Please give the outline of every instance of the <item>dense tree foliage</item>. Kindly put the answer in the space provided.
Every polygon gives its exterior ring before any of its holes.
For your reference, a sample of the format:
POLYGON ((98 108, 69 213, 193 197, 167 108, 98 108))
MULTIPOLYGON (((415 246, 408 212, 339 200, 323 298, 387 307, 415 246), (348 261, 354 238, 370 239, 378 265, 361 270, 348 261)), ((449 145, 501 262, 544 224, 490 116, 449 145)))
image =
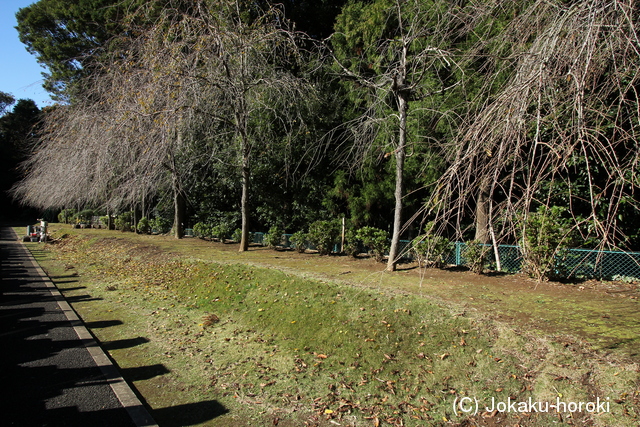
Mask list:
MULTIPOLYGON (((40 111, 34 101, 21 99, 16 102, 13 109, 0 117, 0 165, 0 218, 7 220, 19 218, 23 213, 19 205, 13 201, 8 192, 20 177, 18 165, 30 155, 32 146, 36 139, 38 130, 37 126, 40 118, 40 111)), ((0 91, 0 112, 14 103, 14 98, 0 91)))
POLYGON ((26 46, 28 51, 35 55, 40 63, 47 69, 45 76, 45 87, 55 97, 64 99, 68 97, 70 87, 83 73, 84 67, 98 49, 112 37, 122 30, 121 22, 125 18, 126 10, 134 5, 132 1, 108 0, 83 0, 71 2, 60 0, 42 0, 19 10, 16 16, 18 23, 17 29, 20 35, 20 39, 26 46))
POLYGON ((12 95, 4 92, 0 92, 0 114, 4 113, 7 107, 11 106, 15 101, 15 100, 12 95))
POLYGON ((187 191, 183 186, 197 163, 192 157, 199 148, 212 161, 220 161, 228 167, 226 173, 233 175, 240 170, 241 192, 242 249, 248 247, 249 201, 252 163, 280 139, 301 141, 303 102, 293 103, 304 94, 306 103, 313 99, 311 86, 290 71, 298 56, 294 33, 287 30, 277 9, 266 10, 246 18, 237 10, 225 6, 211 7, 205 2, 193 2, 192 7, 176 9, 168 7, 159 13, 154 23, 115 39, 92 68, 94 72, 82 81, 83 90, 71 105, 59 108, 58 115, 48 122, 44 144, 30 162, 33 167, 46 159, 56 158, 54 167, 35 170, 22 187, 21 194, 35 204, 63 206, 79 199, 87 203, 102 203, 115 208, 151 197, 164 187, 173 188, 176 236, 181 237, 187 191), (74 188, 43 194, 42 182, 59 182, 61 171, 75 177, 74 188))
POLYGON ((461 83, 461 76, 454 58, 454 50, 459 40, 464 40, 464 33, 460 28, 467 28, 467 15, 463 8, 443 2, 378 0, 370 3, 353 2, 348 4, 338 18, 332 42, 338 67, 344 76, 353 80, 357 87, 352 92, 359 94, 359 111, 348 126, 354 137, 353 146, 360 157, 367 156, 372 149, 381 150, 395 161, 394 214, 388 268, 392 271, 399 256, 399 242, 403 224, 403 199, 405 195, 405 165, 408 149, 415 155, 429 153, 432 144, 440 139, 435 125, 443 118, 444 98, 461 83))
POLYGON ((287 232, 306 230, 312 222, 344 217, 351 228, 371 226, 387 231, 392 240, 388 268, 392 270, 400 256, 399 238, 410 240, 422 233, 483 242, 517 242, 530 235, 528 213, 558 206, 582 245, 604 244, 639 249, 638 231, 629 219, 638 214, 638 77, 637 8, 631 0, 571 2, 556 0, 451 2, 442 0, 409 0, 244 2, 219 0, 134 2, 86 0, 64 9, 60 0, 41 0, 19 13, 21 39, 49 70, 48 88, 70 101, 47 112, 39 149, 27 164, 29 173, 14 191, 24 202, 41 207, 94 207, 116 212, 132 209, 144 216, 174 216, 174 224, 221 223, 243 230, 241 249, 246 249, 250 231, 263 231, 275 226, 287 232), (57 182, 55 192, 38 194, 42 182, 57 182))

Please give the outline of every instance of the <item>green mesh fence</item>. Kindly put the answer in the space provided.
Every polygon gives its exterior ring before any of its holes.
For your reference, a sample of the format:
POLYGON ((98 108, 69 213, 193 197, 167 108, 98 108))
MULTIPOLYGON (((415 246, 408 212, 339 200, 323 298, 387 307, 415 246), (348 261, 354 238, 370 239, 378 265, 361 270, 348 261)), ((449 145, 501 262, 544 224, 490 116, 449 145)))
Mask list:
MULTIPOLYGON (((640 253, 636 252, 608 251, 601 251, 582 249, 567 249, 557 256, 556 263, 556 275, 561 277, 570 278, 587 279, 591 278, 611 280, 640 280, 640 253)), ((499 245, 498 250, 501 266, 501 271, 509 273, 516 273, 521 271, 522 265, 522 255, 520 247, 515 245, 499 245)), ((464 256, 466 244, 462 242, 456 242, 446 260, 448 264, 456 266, 463 266, 467 263, 464 256)), ((494 270, 497 265, 493 245, 483 245, 488 251, 488 266, 494 270)))
MULTIPOLYGON (((518 273, 521 269, 522 259, 519 246, 511 245, 498 245, 498 252, 501 263, 501 271, 511 273, 518 273)), ((445 258, 445 262, 450 265, 457 266, 464 266, 468 263, 465 255, 466 243, 462 242, 455 242, 451 251, 445 258)), ((495 254, 493 246, 488 244, 484 245, 479 245, 485 248, 487 255, 487 264, 489 268, 496 269, 497 265, 495 254)))
POLYGON ((597 278, 619 280, 635 280, 640 278, 640 253, 636 252, 606 251, 599 251, 579 249, 569 249, 558 262, 559 269, 559 273, 567 277, 588 278, 597 278))
MULTIPOLYGON (((498 252, 500 257, 501 265, 501 271, 512 273, 516 273, 521 271, 522 263, 522 255, 519 246, 511 245, 498 245, 498 252)), ((494 251, 491 251, 491 259, 494 265, 496 264, 495 255, 494 251)))
POLYGON ((264 244, 263 242, 264 234, 266 233, 257 232, 253 232, 255 233, 250 233, 249 241, 252 243, 257 244, 264 244))
MULTIPOLYGON (((610 280, 640 280, 640 252, 600 251, 581 249, 568 249, 557 257, 556 272, 559 277, 585 279, 592 278, 610 280)), ((513 245, 498 245, 498 252, 500 260, 501 271, 508 273, 517 273, 521 271, 522 265, 522 254, 519 246, 513 245)), ((452 266, 465 266, 467 262, 465 255, 466 242, 457 242, 452 244, 451 250, 445 257, 445 262, 452 266)), ((410 261, 413 257, 410 250, 411 240, 401 240, 399 250, 404 260, 410 261)), ((487 251, 487 266, 492 269, 497 269, 495 253, 492 245, 483 245, 487 251)), ((254 231, 251 235, 250 242, 256 244, 263 244, 264 233, 254 231)), ((291 234, 283 234, 280 245, 284 248, 293 248, 290 240, 291 234)), ((333 249, 334 254, 340 252, 340 244, 336 244, 333 249)), ((313 244, 307 243, 307 249, 314 250, 313 244)), ((361 252, 367 252, 363 247, 361 252)), ((187 236, 191 234, 187 229, 187 236)))

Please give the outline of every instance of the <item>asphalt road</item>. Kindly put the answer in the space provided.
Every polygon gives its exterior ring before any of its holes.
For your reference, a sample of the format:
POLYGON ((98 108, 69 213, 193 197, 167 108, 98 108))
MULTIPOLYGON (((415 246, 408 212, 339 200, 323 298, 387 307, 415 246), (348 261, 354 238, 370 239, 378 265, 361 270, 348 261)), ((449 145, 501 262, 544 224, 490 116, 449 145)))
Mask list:
POLYGON ((39 266, 11 228, 1 227, 0 232, 0 388, 0 426, 79 426, 86 427, 109 426, 155 426, 155 422, 94 340, 77 316, 39 266))

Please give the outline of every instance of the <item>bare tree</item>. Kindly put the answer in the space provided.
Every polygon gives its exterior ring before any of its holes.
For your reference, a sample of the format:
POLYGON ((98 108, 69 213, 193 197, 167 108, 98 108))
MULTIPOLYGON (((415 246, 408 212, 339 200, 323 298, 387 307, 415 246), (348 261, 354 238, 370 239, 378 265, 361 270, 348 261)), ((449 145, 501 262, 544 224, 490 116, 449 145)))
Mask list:
POLYGON ((231 20, 226 31, 218 33, 215 47, 216 55, 210 55, 204 73, 201 77, 205 89, 200 97, 205 112, 213 119, 224 123, 232 133, 237 149, 237 157, 241 172, 242 186, 241 206, 242 232, 240 252, 248 249, 249 216, 249 202, 252 160, 259 147, 268 147, 269 128, 276 126, 285 133, 295 133, 302 124, 301 112, 293 107, 297 99, 313 97, 313 88, 307 81, 295 75, 289 70, 301 57, 295 34, 284 27, 284 18, 277 9, 271 9, 250 24, 243 22, 239 17, 231 20))
POLYGON ((311 94, 310 86, 302 79, 296 77, 287 69, 300 57, 295 34, 284 27, 285 20, 276 8, 263 11, 250 18, 243 17, 238 3, 220 4, 216 10, 209 9, 207 1, 196 1, 186 6, 179 1, 175 8, 170 1, 156 18, 154 25, 143 28, 134 28, 112 42, 110 60, 97 64, 91 78, 84 81, 84 91, 72 106, 62 108, 59 114, 50 118, 47 135, 39 151, 29 164, 30 173, 16 191, 24 201, 43 205, 70 200, 88 202, 100 200, 112 206, 140 200, 141 195, 150 196, 165 186, 173 189, 175 214, 174 227, 177 238, 182 237, 185 195, 182 183, 193 163, 186 156, 194 143, 213 150, 205 154, 241 169, 242 181, 242 251, 248 248, 250 172, 252 152, 258 144, 265 143, 265 127, 278 125, 290 131, 292 119, 283 113, 296 114, 295 108, 281 108, 275 116, 279 122, 260 126, 260 120, 278 105, 289 107, 301 93, 311 94), (68 182, 83 182, 85 189, 80 195, 72 185, 64 186, 42 199, 34 189, 39 183, 61 172, 69 163, 77 161, 78 166, 68 169, 68 182), (194 141, 189 134, 196 125, 201 132, 205 128, 207 141, 194 141), (60 147, 67 147, 71 154, 63 160, 55 154, 60 147))
POLYGON ((100 129, 103 123, 99 114, 89 110, 80 112, 69 106, 58 106, 46 113, 42 136, 32 155, 23 167, 29 174, 14 190, 14 194, 24 202, 39 208, 55 207, 91 203, 99 190, 93 186, 100 180, 104 171, 94 167, 96 154, 86 150, 87 146, 85 138, 92 134, 95 128, 100 129))
POLYGON ((485 101, 462 127, 460 134, 446 153, 449 164, 424 212, 458 224, 458 230, 469 212, 475 211, 476 233, 481 236, 491 235, 496 224, 500 224, 499 235, 507 239, 518 238, 518 231, 532 206, 565 203, 577 226, 588 221, 592 234, 600 238, 601 245, 612 245, 623 240, 617 219, 624 204, 630 204, 637 212, 638 206, 634 193, 639 184, 635 177, 640 155, 637 144, 639 115, 638 94, 640 52, 638 40, 638 8, 632 0, 569 2, 540 0, 534 2, 515 17, 497 37, 483 40, 472 54, 475 61, 482 57, 486 79, 485 101))

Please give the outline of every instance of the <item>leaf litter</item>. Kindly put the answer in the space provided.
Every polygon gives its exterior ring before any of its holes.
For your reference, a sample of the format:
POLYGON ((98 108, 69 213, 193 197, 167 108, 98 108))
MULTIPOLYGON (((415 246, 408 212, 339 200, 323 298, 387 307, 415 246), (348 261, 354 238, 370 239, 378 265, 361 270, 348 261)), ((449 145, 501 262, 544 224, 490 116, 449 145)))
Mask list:
POLYGON ((615 416, 616 421, 633 419, 638 409, 637 370, 634 364, 617 363, 615 377, 599 367, 602 358, 584 366, 566 365, 550 380, 546 379, 550 362, 572 356, 571 348, 592 355, 582 342, 574 340, 567 347, 473 318, 453 315, 443 308, 411 295, 387 294, 343 285, 316 281, 253 267, 183 260, 147 244, 142 246, 128 239, 112 238, 89 239, 77 237, 63 239, 54 249, 59 261, 71 266, 97 286, 106 283, 113 287, 119 301, 147 314, 147 334, 166 359, 170 370, 189 386, 212 395, 235 413, 251 407, 264 417, 276 417, 281 424, 289 420, 314 425, 371 425, 414 426, 447 424, 472 425, 496 425, 506 418, 521 425, 543 425, 553 419, 546 414, 490 414, 462 417, 453 415, 452 403, 456 397, 472 396, 481 399, 501 399, 545 396, 547 381, 561 384, 550 389, 574 397, 588 392, 602 394, 605 386, 618 392, 615 415, 607 414, 596 417, 577 415, 572 418, 581 425, 605 425, 615 416), (191 369, 190 377, 178 373, 186 367, 191 369), (624 380, 611 382, 612 378, 618 379, 622 371, 624 380), (251 305, 259 307, 258 311, 248 310, 251 305))

